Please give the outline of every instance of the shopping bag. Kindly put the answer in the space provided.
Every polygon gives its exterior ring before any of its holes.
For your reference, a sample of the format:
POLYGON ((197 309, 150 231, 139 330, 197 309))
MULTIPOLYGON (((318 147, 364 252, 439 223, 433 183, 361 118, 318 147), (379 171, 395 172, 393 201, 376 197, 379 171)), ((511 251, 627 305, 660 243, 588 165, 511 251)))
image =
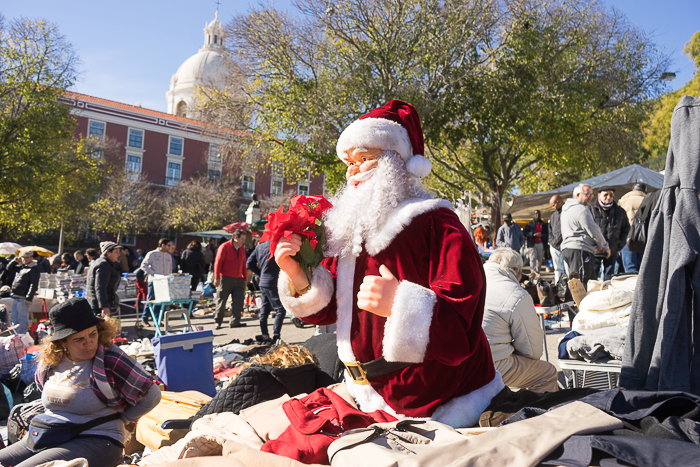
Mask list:
POLYGON ((0 375, 8 374, 13 367, 19 363, 24 354, 24 346, 19 335, 13 335, 1 338, 0 339, 0 375))

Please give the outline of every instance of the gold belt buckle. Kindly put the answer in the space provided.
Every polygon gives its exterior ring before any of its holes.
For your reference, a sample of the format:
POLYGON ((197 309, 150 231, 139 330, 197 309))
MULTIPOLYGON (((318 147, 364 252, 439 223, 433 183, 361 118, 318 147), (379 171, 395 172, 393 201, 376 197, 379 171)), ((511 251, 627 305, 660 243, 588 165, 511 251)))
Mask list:
POLYGON ((365 371, 359 362, 344 362, 345 367, 355 383, 362 385, 369 385, 370 383, 367 378, 366 372, 365 371))

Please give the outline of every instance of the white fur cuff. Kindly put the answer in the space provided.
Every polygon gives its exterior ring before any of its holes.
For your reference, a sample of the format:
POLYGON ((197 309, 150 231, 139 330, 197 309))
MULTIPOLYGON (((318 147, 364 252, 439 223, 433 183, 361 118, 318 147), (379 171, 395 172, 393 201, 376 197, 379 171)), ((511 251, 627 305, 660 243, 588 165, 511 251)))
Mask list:
POLYGON ((280 271, 278 282, 278 288, 281 301, 286 310, 290 312, 296 317, 301 318, 313 315, 328 305, 332 298, 334 290, 333 278, 328 270, 324 266, 319 266, 313 271, 311 288, 304 294, 298 297, 295 296, 296 292, 290 287, 290 280, 284 271, 280 271))
POLYGON ((388 362, 403 362, 418 363, 423 361, 429 340, 429 332, 437 297, 435 293, 429 289, 408 281, 402 281, 397 288, 390 316, 386 321, 383 340, 383 355, 388 362))

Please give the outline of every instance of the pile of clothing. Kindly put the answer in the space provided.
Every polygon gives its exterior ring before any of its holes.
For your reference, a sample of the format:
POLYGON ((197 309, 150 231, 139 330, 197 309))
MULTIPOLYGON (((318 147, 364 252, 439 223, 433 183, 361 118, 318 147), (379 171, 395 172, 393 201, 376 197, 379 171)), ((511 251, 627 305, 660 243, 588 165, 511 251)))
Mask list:
POLYGON ((608 281, 589 281, 589 288, 588 293, 580 303, 579 310, 572 323, 572 331, 564 336, 559 343, 559 359, 569 359, 584 360, 590 362, 596 362, 622 359, 636 281, 637 275, 626 275, 612 278, 608 281))

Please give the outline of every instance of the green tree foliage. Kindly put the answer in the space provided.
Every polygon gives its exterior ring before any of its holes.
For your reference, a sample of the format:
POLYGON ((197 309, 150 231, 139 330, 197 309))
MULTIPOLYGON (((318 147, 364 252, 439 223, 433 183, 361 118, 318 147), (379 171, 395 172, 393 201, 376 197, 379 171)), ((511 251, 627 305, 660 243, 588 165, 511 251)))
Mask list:
POLYGON ((6 22, 0 17, 0 174, 0 237, 17 236, 28 231, 36 232, 59 227, 61 219, 67 221, 84 211, 87 200, 100 190, 103 162, 93 156, 86 141, 74 141, 75 120, 71 117, 68 107, 59 101, 64 90, 75 82, 78 60, 71 46, 52 24, 41 21, 35 22, 24 19, 6 22))
POLYGON ((646 136, 644 142, 645 148, 654 156, 666 155, 670 139, 670 127, 673 110, 677 104, 684 95, 691 95, 696 96, 700 95, 700 75, 697 70, 700 70, 700 32, 696 32, 686 44, 684 52, 695 63, 696 69, 693 78, 680 89, 669 93, 658 99, 653 112, 645 127, 646 136))
POLYGON ((216 183, 208 181, 206 177, 197 177, 179 183, 177 189, 170 190, 165 201, 165 212, 164 227, 187 231, 203 231, 221 228, 231 222, 242 220, 238 202, 240 198, 240 187, 225 179, 221 182, 216 183))
POLYGON ((128 234, 145 234, 162 229, 164 222, 163 216, 164 210, 164 195, 159 189, 138 180, 131 180, 127 173, 122 172, 111 179, 90 209, 96 230, 109 233, 115 236, 119 242, 122 236, 128 234))
POLYGON ((421 114, 429 157, 435 162, 428 185, 445 197, 458 196, 462 190, 476 190, 480 203, 497 209, 498 200, 518 184, 523 192, 536 189, 537 173, 564 170, 595 170, 625 163, 640 150, 640 126, 648 110, 645 103, 660 92, 662 86, 656 78, 665 68, 667 59, 656 51, 647 35, 630 25, 622 15, 589 0, 478 0, 456 1, 424 0, 350 0, 334 3, 318 0, 300 0, 297 4, 303 15, 302 19, 264 8, 234 19, 230 25, 231 51, 248 75, 248 105, 253 107, 251 127, 268 146, 273 158, 284 162, 288 175, 298 172, 304 160, 327 172, 329 185, 338 184, 345 169, 335 155, 335 141, 344 127, 364 113, 394 97, 412 102, 421 114))

